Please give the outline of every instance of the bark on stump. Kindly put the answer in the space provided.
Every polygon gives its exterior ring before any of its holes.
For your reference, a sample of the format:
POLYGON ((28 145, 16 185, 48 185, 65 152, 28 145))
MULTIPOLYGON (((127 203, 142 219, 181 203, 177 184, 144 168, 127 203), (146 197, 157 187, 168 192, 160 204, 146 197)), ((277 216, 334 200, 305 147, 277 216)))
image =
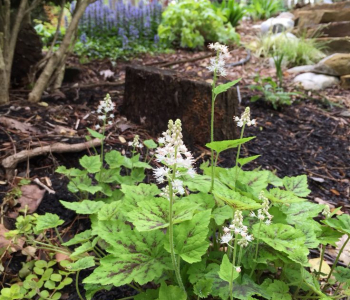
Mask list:
MULTIPOLYGON (((191 148, 196 144, 203 146, 210 141, 211 86, 208 82, 192 80, 184 77, 184 75, 171 70, 165 70, 152 67, 136 66, 126 67, 126 76, 124 102, 121 111, 126 117, 136 123, 141 124, 153 135, 158 136, 167 129, 168 119, 179 119, 183 122, 183 133, 185 144, 191 148)), ((238 100, 236 88, 232 88, 225 93, 219 95, 216 100, 215 109, 214 140, 221 140, 234 139, 238 137, 235 124, 232 118, 237 114, 238 100)))

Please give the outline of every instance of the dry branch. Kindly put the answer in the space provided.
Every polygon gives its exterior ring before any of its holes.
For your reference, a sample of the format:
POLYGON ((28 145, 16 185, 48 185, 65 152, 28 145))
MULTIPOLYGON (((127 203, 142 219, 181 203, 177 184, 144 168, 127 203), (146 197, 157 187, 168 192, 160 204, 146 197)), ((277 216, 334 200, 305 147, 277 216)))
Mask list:
POLYGON ((79 152, 91 147, 95 147, 101 144, 101 139, 95 139, 83 143, 75 144, 59 143, 55 143, 51 145, 40 147, 30 150, 24 150, 10 156, 6 158, 2 161, 2 165, 5 169, 7 178, 9 180, 13 177, 14 171, 18 163, 25 161, 30 158, 54 152, 59 153, 75 152, 79 152))

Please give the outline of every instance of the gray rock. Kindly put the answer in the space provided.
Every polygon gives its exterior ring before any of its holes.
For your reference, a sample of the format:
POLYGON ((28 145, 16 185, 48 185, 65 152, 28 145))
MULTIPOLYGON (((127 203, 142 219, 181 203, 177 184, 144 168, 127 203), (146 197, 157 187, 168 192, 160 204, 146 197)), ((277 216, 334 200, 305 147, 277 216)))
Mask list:
POLYGON ((267 34, 271 32, 274 33, 278 33, 292 30, 294 26, 294 20, 288 17, 281 17, 279 16, 275 18, 270 18, 261 24, 261 27, 260 27, 262 34, 267 34))
POLYGON ((307 73, 301 74, 295 77, 293 81, 296 84, 301 84, 302 87, 306 90, 322 90, 332 86, 335 85, 339 84, 339 80, 337 77, 333 76, 323 75, 312 73, 308 72, 310 73, 307 73))
POLYGON ((322 59, 315 67, 313 71, 313 72, 322 74, 326 74, 336 76, 341 76, 350 74, 350 53, 335 53, 322 59))
POLYGON ((290 69, 289 69, 286 71, 290 74, 297 74, 309 72, 313 72, 314 68, 314 65, 303 65, 305 66, 300 66, 294 67, 290 69))

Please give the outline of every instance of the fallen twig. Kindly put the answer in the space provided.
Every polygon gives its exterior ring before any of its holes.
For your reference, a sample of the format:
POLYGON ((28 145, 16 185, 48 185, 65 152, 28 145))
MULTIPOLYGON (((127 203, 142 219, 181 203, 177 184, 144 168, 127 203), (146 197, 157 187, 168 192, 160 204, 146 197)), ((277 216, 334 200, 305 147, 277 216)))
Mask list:
POLYGON ((38 178, 35 178, 33 181, 41 187, 45 189, 49 194, 55 194, 55 191, 51 189, 42 183, 40 181, 38 178))
POLYGON ((97 146, 101 143, 101 139, 93 139, 93 140, 82 143, 77 144, 55 143, 51 145, 40 147, 30 150, 24 150, 10 156, 6 158, 2 161, 2 165, 6 171, 6 176, 9 181, 11 180, 14 174, 14 171, 18 163, 19 163, 31 158, 53 152, 59 153, 74 152, 79 152, 88 148, 97 146))

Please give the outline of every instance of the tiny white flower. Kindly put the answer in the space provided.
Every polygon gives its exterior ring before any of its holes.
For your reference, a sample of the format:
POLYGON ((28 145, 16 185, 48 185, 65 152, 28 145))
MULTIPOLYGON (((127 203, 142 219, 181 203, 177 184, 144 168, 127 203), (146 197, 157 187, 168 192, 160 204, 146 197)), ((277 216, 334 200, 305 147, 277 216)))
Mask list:
POLYGON ((100 129, 100 125, 98 124, 96 124, 95 127, 96 130, 100 129))
POLYGON ((230 233, 230 229, 227 227, 223 227, 223 231, 225 234, 230 233))
POLYGON ((249 215, 251 217, 256 217, 256 215, 252 210, 249 215))
POLYGON ((116 116, 114 114, 109 114, 111 115, 108 117, 113 118, 116 116))
POLYGON ((112 125, 114 123, 112 121, 108 121, 108 125, 112 125))
POLYGON ((221 238, 221 243, 225 244, 229 243, 232 239, 233 237, 232 235, 228 233, 229 234, 224 234, 221 238))
POLYGON ((271 224, 271 220, 269 219, 268 218, 265 222, 266 225, 270 225, 271 224))
POLYGON ((241 271, 241 267, 236 267, 236 272, 240 273, 241 271))

